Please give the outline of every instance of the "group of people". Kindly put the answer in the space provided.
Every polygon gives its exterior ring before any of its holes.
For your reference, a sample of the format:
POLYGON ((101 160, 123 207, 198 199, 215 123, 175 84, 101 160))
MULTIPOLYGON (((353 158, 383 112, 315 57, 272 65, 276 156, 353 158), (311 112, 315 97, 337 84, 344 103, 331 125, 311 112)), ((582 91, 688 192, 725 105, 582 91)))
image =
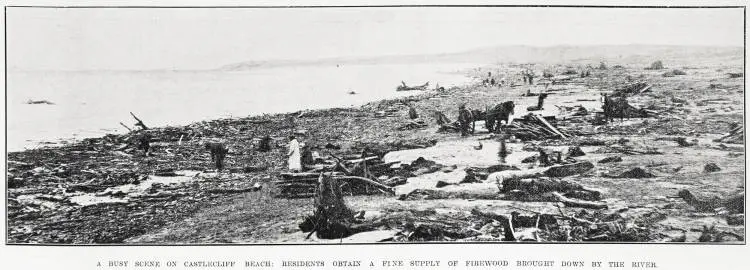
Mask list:
MULTIPOLYGON (((298 172, 303 170, 303 164, 313 164, 320 158, 319 154, 311 147, 305 146, 298 141, 294 135, 290 135, 289 140, 288 149, 286 153, 289 170, 293 172, 298 172)), ((229 151, 225 144, 220 142, 205 142, 203 145, 210 155, 212 161, 219 172, 224 169, 224 160, 229 151)), ((267 135, 260 139, 260 142, 258 146, 258 151, 267 152, 271 150, 271 137, 267 135)))
MULTIPOLYGON (((488 72, 486 77, 482 81, 483 86, 504 86, 506 83, 506 79, 502 78, 498 80, 492 74, 492 72, 488 72)), ((522 78, 524 84, 533 85, 534 79, 536 76, 535 72, 531 69, 523 69, 520 74, 522 78)))
POLYGON ((526 70, 522 70, 521 73, 524 84, 528 83, 529 85, 533 85, 533 80, 536 75, 535 74, 533 70, 529 69, 524 69, 526 70))
POLYGON ((487 76, 484 80, 483 78, 482 84, 486 86, 504 86, 506 82, 506 79, 504 78, 497 80, 495 78, 492 74, 492 72, 488 72, 487 76))

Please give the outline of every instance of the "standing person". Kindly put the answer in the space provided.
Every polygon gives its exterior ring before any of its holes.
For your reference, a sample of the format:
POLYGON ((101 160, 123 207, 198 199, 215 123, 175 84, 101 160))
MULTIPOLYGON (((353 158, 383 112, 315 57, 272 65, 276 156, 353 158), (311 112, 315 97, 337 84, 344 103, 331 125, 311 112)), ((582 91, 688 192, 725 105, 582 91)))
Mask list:
POLYGON ((151 137, 149 133, 148 134, 148 130, 141 129, 137 131, 136 130, 136 134, 140 133, 141 134, 136 137, 137 141, 136 148, 144 151, 144 156, 149 156, 150 145, 151 137))
POLYGON ((472 115, 470 111, 466 109, 466 108, 465 104, 461 104, 460 106, 459 104, 459 116, 458 120, 460 125, 461 132, 461 136, 467 136, 469 128, 469 124, 473 122, 472 115))
POLYGON ((529 85, 533 85, 533 79, 535 76, 534 72, 531 70, 530 70, 527 72, 528 80, 529 85))
POLYGON ((223 170, 224 166, 223 162, 225 157, 228 152, 227 147, 223 143, 219 142, 206 142, 204 148, 209 151, 211 158, 212 162, 214 162, 218 172, 219 171, 223 170))
POLYGON ((293 135, 288 137, 290 138, 289 147, 287 154, 288 160, 289 170, 293 172, 298 172, 302 170, 301 161, 300 144, 293 135))
POLYGON ((271 150, 271 138, 267 133, 261 140, 259 145, 258 147, 258 151, 265 152, 267 152, 271 150))
POLYGON ((408 114, 410 119, 412 119, 413 120, 418 118, 418 114, 415 107, 411 104, 408 104, 409 110, 408 114))
POLYGON ((315 159, 313 156, 313 147, 307 145, 303 145, 302 148, 301 160, 303 169, 307 170, 315 164, 315 159))

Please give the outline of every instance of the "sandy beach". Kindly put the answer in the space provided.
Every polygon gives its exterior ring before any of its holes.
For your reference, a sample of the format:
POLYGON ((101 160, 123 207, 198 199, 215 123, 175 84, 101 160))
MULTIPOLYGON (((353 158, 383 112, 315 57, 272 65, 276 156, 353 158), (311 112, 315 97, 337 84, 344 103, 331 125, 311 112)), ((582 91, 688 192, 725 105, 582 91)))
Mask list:
MULTIPOLYGON (((132 133, 84 139, 71 144, 9 153, 9 243, 116 244, 308 243, 442 241, 504 241, 499 227, 481 215, 511 216, 513 211, 526 215, 559 215, 571 216, 603 223, 609 218, 624 225, 622 234, 607 234, 607 238, 561 238, 555 230, 537 229, 537 241, 574 241, 697 242, 709 233, 714 241, 743 243, 745 225, 729 221, 727 212, 699 211, 675 195, 684 188, 703 197, 726 196, 744 190, 744 145, 714 141, 732 130, 732 123, 743 123, 743 78, 731 78, 726 73, 743 68, 741 54, 731 61, 703 61, 693 65, 672 65, 691 60, 662 58, 668 69, 644 70, 650 61, 608 62, 606 69, 593 68, 593 76, 582 78, 576 75, 563 81, 542 80, 533 85, 523 84, 517 76, 521 66, 508 64, 479 67, 466 75, 479 80, 488 72, 507 75, 517 86, 486 86, 478 84, 415 92, 413 96, 392 98, 347 108, 323 109, 204 121, 181 126, 150 128, 152 155, 145 156, 131 145, 132 133), (539 168, 540 164, 520 162, 544 148, 564 152, 576 145, 586 154, 573 158, 578 162, 591 162, 595 168, 561 179, 599 190, 606 210, 564 206, 554 201, 526 201, 503 198, 496 182, 460 183, 469 168, 502 164, 497 156, 500 136, 490 134, 479 120, 475 133, 464 138, 457 132, 441 131, 433 116, 438 111, 455 121, 459 103, 478 110, 507 100, 516 102, 516 119, 529 113, 526 108, 537 103, 537 96, 521 96, 526 93, 551 93, 540 114, 554 118, 553 124, 568 138, 506 141, 511 153, 503 163, 523 170, 539 168), (298 133, 303 144, 321 146, 321 155, 347 157, 359 155, 365 147, 390 164, 409 164, 421 157, 443 166, 438 170, 409 177, 388 196, 371 189, 369 195, 344 196, 350 209, 363 213, 362 224, 376 224, 369 231, 330 241, 301 231, 300 223, 314 211, 313 198, 281 198, 273 184, 285 171, 286 135, 298 133), (627 97, 631 105, 655 112, 644 118, 619 119, 603 124, 593 124, 593 116, 602 111, 601 94, 611 93, 635 80, 650 84, 650 90, 627 97), (217 173, 201 143, 209 140, 224 142, 229 148, 225 170, 217 173), (273 140, 271 152, 257 152, 258 139, 267 133, 273 140), (613 177, 634 168, 642 168, 650 177, 613 177), (588 113, 575 116, 560 108, 578 105, 588 113), (416 120, 408 119, 408 103, 420 114, 416 120), (602 164, 600 160, 616 155, 622 161, 602 164), (665 76, 674 69, 681 69, 686 75, 665 76), (705 170, 707 163, 713 163, 719 170, 705 170), (678 137, 690 142, 688 146, 675 142, 678 137), (431 234, 415 229, 429 226, 431 234), (429 195, 415 197, 415 190, 429 195), (451 184, 437 188, 438 181, 451 184), (257 183, 262 189, 251 189, 257 183)), ((585 70, 584 63, 549 65, 526 65, 560 76, 568 69, 585 70)))

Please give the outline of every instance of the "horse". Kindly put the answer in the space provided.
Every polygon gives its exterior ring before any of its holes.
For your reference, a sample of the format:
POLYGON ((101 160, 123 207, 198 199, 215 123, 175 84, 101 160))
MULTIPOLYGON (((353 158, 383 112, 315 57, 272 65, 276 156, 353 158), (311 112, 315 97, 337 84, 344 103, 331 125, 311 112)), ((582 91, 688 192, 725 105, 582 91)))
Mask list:
POLYGON ((515 105, 513 101, 506 101, 495 106, 487 109, 485 115, 485 125, 489 132, 494 132, 499 131, 500 121, 504 120, 508 124, 510 115, 514 114, 515 105), (497 122, 497 125, 494 123, 497 122))

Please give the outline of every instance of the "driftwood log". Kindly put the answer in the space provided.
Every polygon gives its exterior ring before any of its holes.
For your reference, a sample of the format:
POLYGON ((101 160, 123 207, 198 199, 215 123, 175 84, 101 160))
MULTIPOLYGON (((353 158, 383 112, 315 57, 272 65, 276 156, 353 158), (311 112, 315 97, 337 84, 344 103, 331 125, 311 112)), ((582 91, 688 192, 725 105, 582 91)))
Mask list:
POLYGON ((558 192, 551 192, 557 199, 557 200, 570 207, 579 207, 583 208, 602 209, 606 209, 607 207, 606 203, 602 202, 588 201, 577 199, 569 198, 565 196, 558 192))
POLYGON ((523 170, 510 170, 497 172, 490 174, 485 182, 496 182, 501 183, 506 179, 522 179, 539 177, 543 176, 554 177, 565 177, 583 173, 593 168, 594 166, 591 162, 585 161, 569 164, 556 165, 548 167, 523 170))
POLYGON ((136 115, 131 112, 130 111, 131 116, 138 122, 134 125, 139 126, 144 130, 148 129, 148 127, 144 124, 142 120, 137 117, 136 115))

